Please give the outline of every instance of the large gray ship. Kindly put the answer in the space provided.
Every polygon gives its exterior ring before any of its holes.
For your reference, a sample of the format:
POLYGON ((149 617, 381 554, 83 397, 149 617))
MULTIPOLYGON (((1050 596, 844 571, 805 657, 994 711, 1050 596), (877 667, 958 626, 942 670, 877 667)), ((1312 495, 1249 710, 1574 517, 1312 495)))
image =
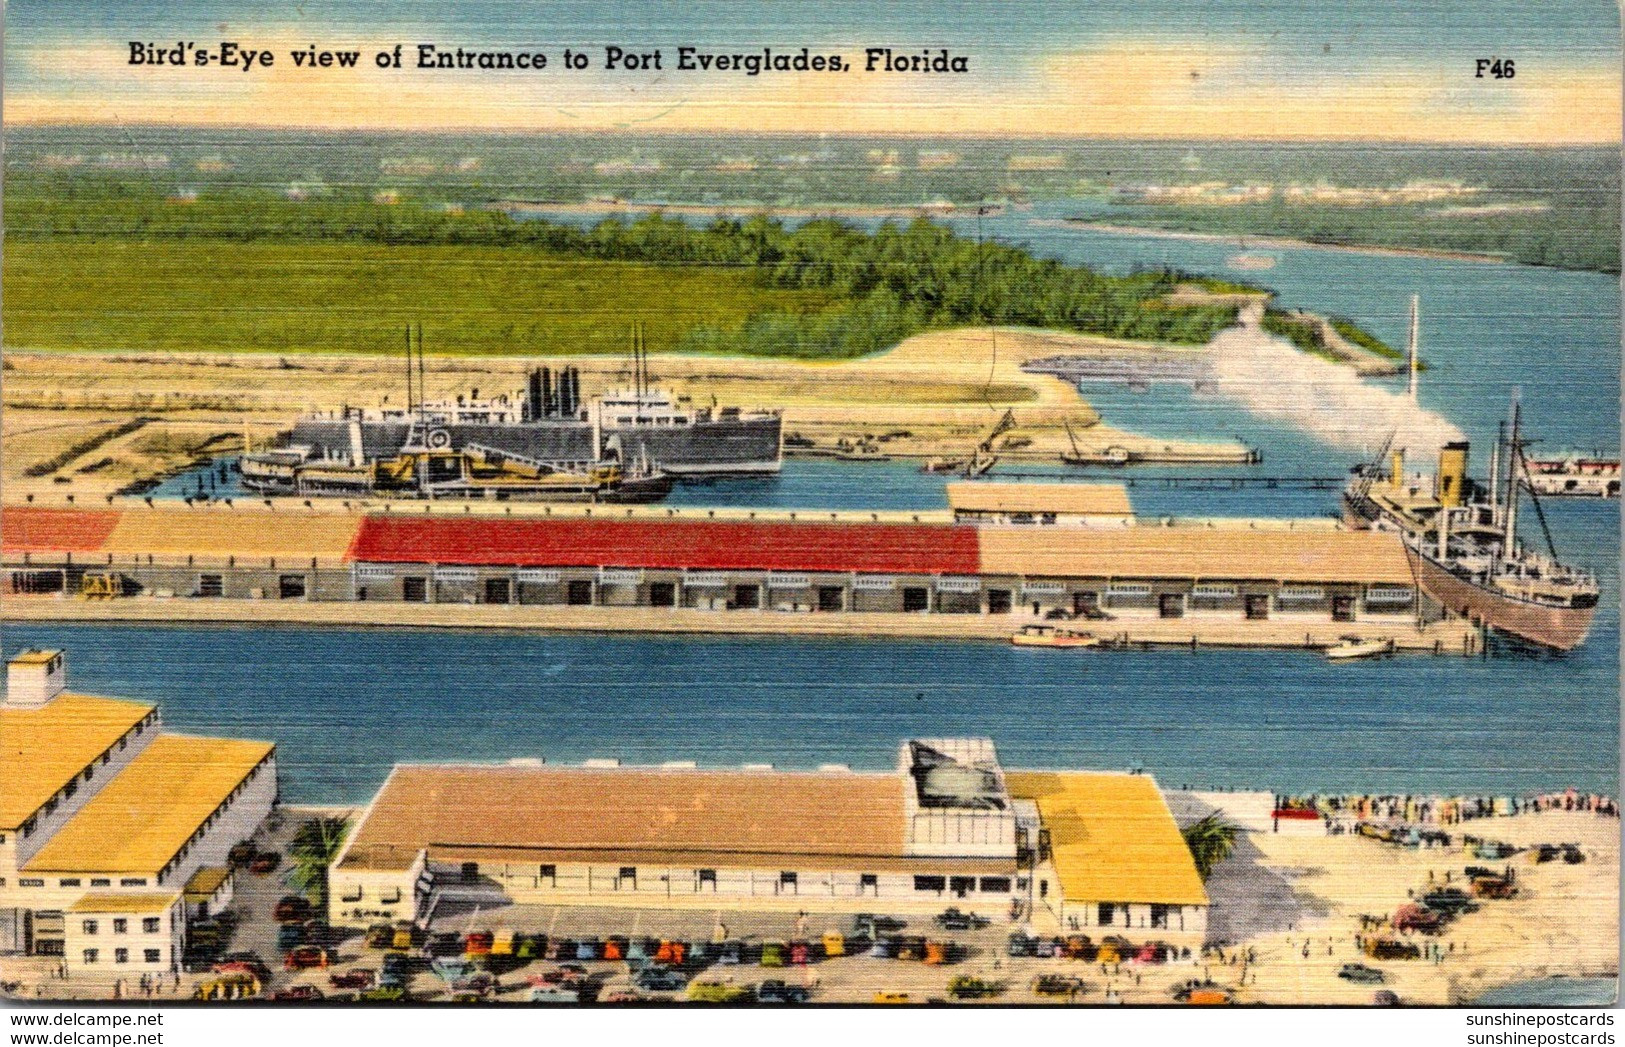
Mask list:
POLYGON ((264 464, 343 462, 357 464, 389 460, 406 449, 497 456, 565 470, 584 470, 608 461, 646 464, 673 478, 693 479, 778 473, 782 463, 782 427, 779 412, 728 407, 696 407, 651 384, 640 354, 630 388, 611 390, 587 402, 582 395, 578 368, 531 370, 525 391, 481 401, 477 389, 451 400, 409 402, 402 407, 352 408, 308 415, 297 420, 284 446, 244 457, 244 483, 254 487, 264 464))

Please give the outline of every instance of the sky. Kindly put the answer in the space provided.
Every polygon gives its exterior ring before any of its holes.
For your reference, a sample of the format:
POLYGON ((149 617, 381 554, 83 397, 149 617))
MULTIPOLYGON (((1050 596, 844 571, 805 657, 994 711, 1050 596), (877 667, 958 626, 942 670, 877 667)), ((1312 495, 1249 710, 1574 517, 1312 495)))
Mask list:
POLYGON ((1276 0, 907 0, 624 1, 607 3, 572 0, 311 0, 287 4, 230 0, 12 0, 6 10, 4 117, 8 124, 173 124, 202 126, 572 131, 612 130, 1241 139, 1367 140, 1507 144, 1615 143, 1621 139, 1620 11, 1611 0, 1327 0, 1317 3, 1276 0), (846 73, 685 72, 676 68, 678 46, 720 53, 781 52, 843 55, 854 67, 846 73), (182 40, 212 51, 225 41, 276 55, 272 67, 234 68, 129 64, 131 40, 171 49, 182 40), (546 53, 542 71, 420 70, 412 64, 422 42, 442 48, 546 53), (870 47, 965 56, 968 73, 864 72, 864 52, 870 47), (355 69, 296 67, 290 52, 309 47, 360 52, 355 69), (662 54, 661 71, 605 70, 605 47, 662 54), (1515 76, 1478 76, 1480 60, 1512 59, 1515 76), (403 45, 403 68, 380 69, 373 56, 403 45), (564 48, 587 53, 587 69, 564 69, 564 48))

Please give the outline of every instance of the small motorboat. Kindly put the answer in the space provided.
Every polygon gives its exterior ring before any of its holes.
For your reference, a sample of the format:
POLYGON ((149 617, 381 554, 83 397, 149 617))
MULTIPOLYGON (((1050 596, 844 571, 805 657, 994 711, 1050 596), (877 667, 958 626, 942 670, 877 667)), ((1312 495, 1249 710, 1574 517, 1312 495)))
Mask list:
POLYGON ((1327 659, 1338 661, 1385 657, 1393 653, 1395 645, 1391 638, 1365 638, 1350 635, 1342 637, 1338 643, 1325 647, 1322 652, 1327 659))
POLYGON ((1011 636, 1011 643, 1017 646, 1061 648, 1087 648, 1099 646, 1102 639, 1086 632, 1078 632, 1046 625, 1026 625, 1011 636))

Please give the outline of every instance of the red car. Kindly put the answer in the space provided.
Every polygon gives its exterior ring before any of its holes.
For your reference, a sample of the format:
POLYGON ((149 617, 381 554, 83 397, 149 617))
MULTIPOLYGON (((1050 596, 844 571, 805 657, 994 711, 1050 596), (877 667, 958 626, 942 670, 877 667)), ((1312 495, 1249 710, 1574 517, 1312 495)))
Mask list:
POLYGON ((295 895, 288 895, 280 899, 276 904, 273 911, 273 917, 276 922, 284 924, 293 923, 303 923, 311 918, 312 907, 308 899, 295 895))
POLYGON ((333 988, 364 990, 372 988, 376 980, 376 974, 374 970, 369 968, 362 968, 329 975, 329 983, 333 988))
POLYGON ((324 994, 314 986, 306 984, 300 984, 276 991, 271 998, 275 1001, 310 1001, 322 999, 324 994))
POLYGON ((330 961, 328 951, 321 946, 309 945, 303 945, 290 950, 287 954, 285 960, 285 969, 294 970, 312 968, 324 968, 328 966, 330 961))

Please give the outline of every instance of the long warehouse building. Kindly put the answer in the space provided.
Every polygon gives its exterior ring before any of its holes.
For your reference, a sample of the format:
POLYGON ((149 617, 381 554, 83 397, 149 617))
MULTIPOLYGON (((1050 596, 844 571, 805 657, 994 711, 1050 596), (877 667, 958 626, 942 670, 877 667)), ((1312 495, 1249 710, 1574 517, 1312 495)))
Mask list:
POLYGON ((1064 612, 1118 617, 1415 621, 1420 609, 1415 581, 1397 536, 1339 529, 1323 521, 1132 521, 1115 515, 1107 525, 1042 526, 918 514, 917 521, 876 514, 756 514, 719 518, 707 510, 560 511, 527 506, 516 512, 435 505, 347 512, 329 506, 197 507, 161 504, 89 510, 13 506, 0 513, 0 537, 10 593, 95 596, 675 608, 721 611, 886 612, 981 614, 1064 612))

